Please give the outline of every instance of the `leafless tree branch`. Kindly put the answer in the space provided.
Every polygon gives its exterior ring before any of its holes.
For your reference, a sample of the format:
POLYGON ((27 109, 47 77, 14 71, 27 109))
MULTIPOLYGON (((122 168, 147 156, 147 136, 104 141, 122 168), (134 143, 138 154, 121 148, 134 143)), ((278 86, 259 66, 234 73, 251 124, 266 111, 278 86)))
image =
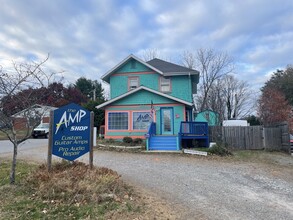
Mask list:
POLYGON ((41 121, 44 111, 42 112, 38 111, 34 106, 42 95, 34 93, 32 89, 48 87, 50 83, 52 83, 51 79, 57 74, 55 73, 46 73, 43 69, 44 64, 49 60, 49 53, 46 58, 40 62, 20 63, 12 62, 14 72, 5 72, 1 66, 0 71, 0 131, 2 131, 12 143, 14 147, 12 166, 10 177, 10 182, 14 184, 15 178, 15 170, 17 154, 18 145, 29 138, 31 136, 31 132, 41 121), (18 116, 26 119, 23 128, 22 134, 21 136, 17 128, 17 118, 18 116), (22 110, 17 117, 13 112, 16 110, 11 108, 8 106, 16 107, 22 110), (18 105, 11 105, 12 101, 18 105))

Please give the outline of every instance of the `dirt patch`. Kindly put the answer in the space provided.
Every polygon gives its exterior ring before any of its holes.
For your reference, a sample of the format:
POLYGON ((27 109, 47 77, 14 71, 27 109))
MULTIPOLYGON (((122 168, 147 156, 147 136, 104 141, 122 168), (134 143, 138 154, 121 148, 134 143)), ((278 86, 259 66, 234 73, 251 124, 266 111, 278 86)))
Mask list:
POLYGON ((124 213, 115 213, 115 215, 111 216, 110 215, 111 219, 125 219, 146 220, 152 220, 156 219, 169 220, 182 219, 183 214, 183 210, 178 208, 171 205, 166 201, 158 198, 158 196, 153 193, 147 191, 143 189, 135 187, 135 191, 137 192, 138 199, 137 197, 137 202, 141 204, 144 208, 144 210, 140 213, 136 213, 136 215, 124 213))

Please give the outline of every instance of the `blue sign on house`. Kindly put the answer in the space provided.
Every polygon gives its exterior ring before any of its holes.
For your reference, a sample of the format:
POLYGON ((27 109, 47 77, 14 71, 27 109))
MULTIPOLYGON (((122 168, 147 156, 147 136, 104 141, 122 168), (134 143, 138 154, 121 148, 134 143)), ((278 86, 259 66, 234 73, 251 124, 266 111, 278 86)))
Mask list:
POLYGON ((90 132, 91 128, 90 121, 90 111, 87 110, 76 104, 73 103, 62 107, 54 111, 53 127, 52 138, 52 154, 65 159, 72 161, 90 151, 90 132))

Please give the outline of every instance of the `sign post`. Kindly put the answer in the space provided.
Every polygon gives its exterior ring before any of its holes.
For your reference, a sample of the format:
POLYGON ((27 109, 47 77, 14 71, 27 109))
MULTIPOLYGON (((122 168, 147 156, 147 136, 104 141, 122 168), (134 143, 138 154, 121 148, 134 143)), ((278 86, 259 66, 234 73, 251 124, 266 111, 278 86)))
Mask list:
POLYGON ((90 157, 89 159, 90 167, 93 167, 93 151, 92 147, 93 143, 93 113, 76 104, 72 103, 55 110, 52 114, 51 120, 49 145, 48 150, 48 171, 51 167, 52 154, 67 160, 72 161, 89 152, 90 152, 90 157))
POLYGON ((47 162, 48 162, 47 167, 49 173, 51 171, 52 159, 52 138, 53 126, 54 112, 52 109, 50 112, 50 120, 49 135, 48 149, 48 153, 47 162))
POLYGON ((90 120, 91 124, 90 135, 90 146, 89 159, 90 169, 94 168, 93 167, 93 136, 94 132, 93 134, 94 117, 94 112, 92 112, 94 111, 90 112, 90 120))

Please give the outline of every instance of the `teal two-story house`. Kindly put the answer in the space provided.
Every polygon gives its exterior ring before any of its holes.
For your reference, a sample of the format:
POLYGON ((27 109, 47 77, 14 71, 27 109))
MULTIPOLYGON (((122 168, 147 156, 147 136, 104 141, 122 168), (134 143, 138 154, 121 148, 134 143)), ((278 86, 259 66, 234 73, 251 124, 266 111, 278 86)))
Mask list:
POLYGON ((197 89, 197 84, 199 80, 199 72, 195 70, 191 69, 158 59, 154 59, 146 62, 131 54, 102 76, 102 80, 110 85, 110 100, 96 107, 98 109, 103 108, 105 111, 105 139, 121 139, 126 136, 147 139, 147 149, 150 150, 179 150, 181 145, 181 140, 178 134, 184 129, 188 129, 190 125, 185 125, 182 129, 182 122, 189 122, 193 121, 193 95, 197 89))

